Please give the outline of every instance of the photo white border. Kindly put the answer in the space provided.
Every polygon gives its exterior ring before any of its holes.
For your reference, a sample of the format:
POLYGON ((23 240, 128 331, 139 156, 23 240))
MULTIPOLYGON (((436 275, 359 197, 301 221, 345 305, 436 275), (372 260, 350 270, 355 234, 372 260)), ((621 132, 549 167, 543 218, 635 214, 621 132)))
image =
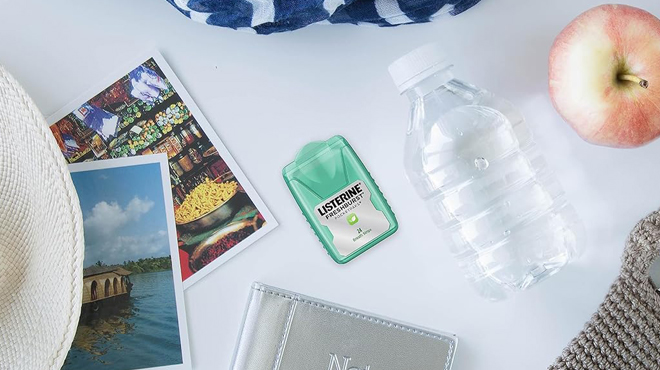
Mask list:
POLYGON ((116 71, 95 85, 86 92, 47 118, 47 124, 51 126, 75 110, 112 84, 149 59, 153 58, 184 103, 190 110, 197 123, 201 125, 202 129, 245 191, 266 222, 261 228, 217 258, 206 266, 183 281, 184 290, 188 288, 278 226, 278 222, 263 201, 220 139, 215 131, 161 54, 155 49, 135 59, 129 66, 116 71))
POLYGON ((71 173, 130 167, 139 165, 158 164, 160 168, 161 179, 168 232, 168 237, 172 266, 175 297, 182 358, 182 364, 169 365, 149 368, 138 368, 130 370, 192 370, 187 320, 184 298, 183 285, 181 278, 181 270, 178 243, 174 215, 172 199, 168 160, 166 154, 153 154, 155 155, 140 156, 121 158, 72 164, 68 165, 71 173))

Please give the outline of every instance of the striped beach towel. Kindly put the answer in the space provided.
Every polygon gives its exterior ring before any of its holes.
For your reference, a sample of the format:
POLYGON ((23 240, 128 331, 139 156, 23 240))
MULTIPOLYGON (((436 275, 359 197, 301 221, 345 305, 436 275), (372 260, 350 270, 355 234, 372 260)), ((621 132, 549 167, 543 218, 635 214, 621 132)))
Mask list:
POLYGON ((385 27, 405 24, 427 22, 441 15, 458 15, 476 4, 481 0, 166 0, 187 16, 196 21, 217 26, 246 30, 262 34, 295 30, 311 24, 324 23, 337 24, 335 23, 371 24, 385 27))

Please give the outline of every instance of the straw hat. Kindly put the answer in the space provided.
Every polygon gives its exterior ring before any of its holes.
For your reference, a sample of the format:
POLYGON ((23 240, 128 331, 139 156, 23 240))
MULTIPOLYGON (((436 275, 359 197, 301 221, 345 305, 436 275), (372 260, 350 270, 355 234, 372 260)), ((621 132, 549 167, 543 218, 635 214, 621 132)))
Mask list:
POLYGON ((0 65, 0 370, 43 369, 60 369, 65 359, 75 333, 81 308, 82 270, 84 243, 81 212, 77 196, 63 157, 42 115, 18 83, 0 65))

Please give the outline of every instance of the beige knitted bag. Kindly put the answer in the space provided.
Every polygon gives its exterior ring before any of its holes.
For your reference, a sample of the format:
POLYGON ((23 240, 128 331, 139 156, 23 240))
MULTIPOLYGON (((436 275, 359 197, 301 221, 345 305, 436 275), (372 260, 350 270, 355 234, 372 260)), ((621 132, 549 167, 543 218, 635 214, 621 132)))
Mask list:
POLYGON ((0 65, 0 370, 45 369, 60 370, 75 334, 81 307, 82 270, 84 243, 83 239, 82 216, 77 196, 62 154, 45 121, 33 102, 15 80, 0 65))
POLYGON ((649 271, 654 260, 660 256, 660 212, 654 212, 638 223, 629 236, 623 258, 623 264, 620 275, 612 286, 604 301, 585 328, 568 346, 550 369, 619 369, 623 370, 660 369, 660 295, 651 284, 649 271))

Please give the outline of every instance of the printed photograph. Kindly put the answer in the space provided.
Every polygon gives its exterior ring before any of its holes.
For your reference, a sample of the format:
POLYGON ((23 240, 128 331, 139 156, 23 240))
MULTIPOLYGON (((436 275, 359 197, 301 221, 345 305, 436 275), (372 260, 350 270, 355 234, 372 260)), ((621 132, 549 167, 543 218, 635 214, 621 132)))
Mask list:
POLYGON ((149 58, 128 73, 97 90, 90 99, 73 103, 50 118, 51 129, 68 163, 75 163, 164 153, 168 159, 169 173, 184 288, 189 286, 276 226, 276 222, 216 134, 161 57, 157 55, 149 58))
POLYGON ((72 346, 62 370, 190 369, 187 330, 173 216, 168 191, 170 187, 166 156, 149 156, 71 165, 72 178, 81 203, 85 236, 85 253, 83 275, 83 296, 81 316, 72 346))

